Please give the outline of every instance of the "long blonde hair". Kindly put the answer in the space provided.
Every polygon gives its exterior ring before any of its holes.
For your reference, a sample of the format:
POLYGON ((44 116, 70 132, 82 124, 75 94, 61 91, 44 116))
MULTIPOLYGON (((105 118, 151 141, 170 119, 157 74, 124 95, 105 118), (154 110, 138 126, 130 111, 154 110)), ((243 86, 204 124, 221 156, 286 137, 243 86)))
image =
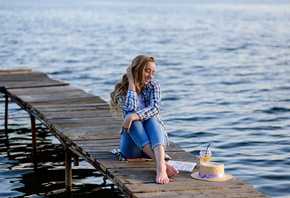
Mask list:
MULTIPOLYGON (((110 94, 111 98, 110 105, 111 111, 116 115, 123 115, 123 113, 121 107, 124 104, 128 90, 129 83, 126 73, 122 78, 115 86, 114 91, 110 94), (121 99, 123 100, 118 100, 121 96, 125 96, 121 99)), ((138 94, 142 92, 140 87, 143 77, 143 72, 145 68, 146 65, 150 62, 155 62, 154 58, 150 56, 144 55, 140 55, 136 57, 135 57, 132 62, 132 72, 136 91, 138 94)))

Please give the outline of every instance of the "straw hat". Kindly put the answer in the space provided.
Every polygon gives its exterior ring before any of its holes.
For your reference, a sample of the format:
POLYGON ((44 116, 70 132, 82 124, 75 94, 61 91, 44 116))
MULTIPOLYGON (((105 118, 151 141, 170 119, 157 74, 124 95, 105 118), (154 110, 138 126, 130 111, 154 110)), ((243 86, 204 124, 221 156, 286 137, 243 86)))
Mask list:
POLYGON ((190 175, 193 177, 193 178, 208 181, 226 181, 232 178, 232 175, 229 174, 224 172, 224 164, 216 162, 205 162, 200 164, 199 172, 196 172, 190 175))

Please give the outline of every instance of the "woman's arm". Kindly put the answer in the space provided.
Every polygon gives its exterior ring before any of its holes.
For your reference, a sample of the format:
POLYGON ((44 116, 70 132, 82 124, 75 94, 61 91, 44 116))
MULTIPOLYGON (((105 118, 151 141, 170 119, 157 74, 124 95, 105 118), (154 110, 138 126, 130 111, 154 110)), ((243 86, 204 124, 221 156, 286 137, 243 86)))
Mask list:
MULTIPOLYGON (((127 75, 129 83, 127 97, 122 109, 128 111, 136 111, 137 105, 137 95, 134 82, 132 71, 132 65, 127 68, 126 76, 127 75)), ((135 113, 131 113, 133 114, 129 114, 124 120, 122 124, 122 135, 123 133, 124 128, 128 134, 129 132, 129 130, 133 121, 135 120, 139 120, 139 116, 135 113)))
MULTIPOLYGON (((127 112, 136 111, 138 103, 137 105, 137 93, 131 90, 129 90, 127 94, 126 99, 122 106, 121 107, 122 110, 127 112)), ((122 100, 123 97, 125 97, 125 96, 121 96, 119 100, 122 100)))
MULTIPOLYGON (((128 89, 126 99, 126 100, 122 106, 121 105, 122 110, 128 112, 132 111, 136 111, 137 107, 137 95, 134 82, 132 71, 132 65, 131 65, 127 68, 126 73, 129 82, 128 89)), ((121 97, 120 100, 122 99, 121 97)))
POLYGON ((138 120, 139 120, 139 116, 135 113, 131 113, 133 114, 129 114, 128 117, 127 115, 122 124, 122 135, 123 133, 124 128, 128 134, 129 132, 129 130, 133 121, 138 120))
POLYGON ((159 112, 160 111, 161 99, 161 95, 160 86, 158 82, 156 81, 151 81, 151 92, 150 105, 147 107, 136 112, 136 113, 141 121, 147 120, 152 117, 156 116, 159 112))

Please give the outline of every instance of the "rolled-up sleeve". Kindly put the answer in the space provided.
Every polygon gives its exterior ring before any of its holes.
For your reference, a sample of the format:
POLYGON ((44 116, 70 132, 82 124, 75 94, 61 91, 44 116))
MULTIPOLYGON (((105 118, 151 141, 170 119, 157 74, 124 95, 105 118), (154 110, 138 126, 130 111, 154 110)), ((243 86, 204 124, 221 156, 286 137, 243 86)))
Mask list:
POLYGON ((136 112, 136 113, 139 117, 141 121, 143 121, 148 120, 148 119, 157 115, 158 115, 159 111, 160 111, 161 99, 161 95, 160 86, 158 82, 157 81, 153 81, 155 82, 151 84, 152 86, 150 91, 151 93, 150 101, 150 105, 147 107, 136 112))
POLYGON ((137 93, 135 91, 129 90, 126 97, 126 101, 124 103, 121 107, 123 111, 127 112, 136 111, 137 107, 137 93))

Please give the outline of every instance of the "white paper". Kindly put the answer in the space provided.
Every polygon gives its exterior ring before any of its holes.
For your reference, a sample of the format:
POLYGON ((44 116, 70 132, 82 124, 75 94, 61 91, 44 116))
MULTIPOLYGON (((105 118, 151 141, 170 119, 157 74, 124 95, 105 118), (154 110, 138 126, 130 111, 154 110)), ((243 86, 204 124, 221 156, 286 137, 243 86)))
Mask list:
POLYGON ((174 166, 177 170, 187 172, 192 172, 194 168, 196 165, 196 163, 191 162, 187 162, 179 161, 169 160, 168 163, 169 165, 174 166))

